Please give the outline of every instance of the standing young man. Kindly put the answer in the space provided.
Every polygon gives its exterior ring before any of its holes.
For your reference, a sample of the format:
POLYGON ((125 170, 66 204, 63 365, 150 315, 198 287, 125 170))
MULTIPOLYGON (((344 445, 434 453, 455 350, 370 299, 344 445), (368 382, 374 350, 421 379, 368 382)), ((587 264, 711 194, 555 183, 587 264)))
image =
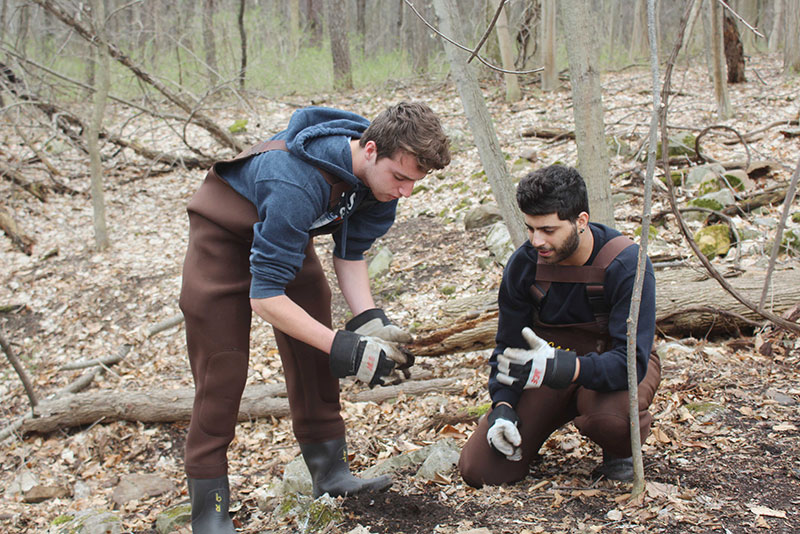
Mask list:
MULTIPOLYGON (((517 200, 524 217, 530 239, 509 258, 499 290, 499 319, 496 347, 490 360, 489 388, 493 410, 481 421, 462 451, 459 466, 464 481, 476 487, 520 481, 528 474, 529 466, 550 434, 569 421, 603 450, 603 462, 595 474, 618 480, 632 479, 626 355, 628 316, 637 264, 638 246, 612 228, 589 222, 589 207, 585 183, 576 169, 555 165, 531 173, 518 184, 517 200)), ((651 351, 655 328, 655 282, 652 266, 648 260, 642 295, 636 344, 639 385, 638 393, 642 441, 647 436, 652 419, 648 410, 660 380, 660 361, 651 351)))
POLYGON ((347 459, 344 422, 340 414, 338 378, 353 375, 369 385, 376 385, 397 366, 410 365, 397 343, 411 341, 411 335, 391 323, 373 301, 363 253, 393 225, 398 198, 410 196, 414 184, 431 170, 444 168, 450 161, 448 142, 437 116, 423 103, 401 103, 382 112, 372 123, 355 113, 312 106, 295 112, 286 130, 229 161, 215 164, 187 207, 190 223, 189 244, 184 266, 180 305, 185 317, 188 350, 196 391, 186 444, 185 464, 192 507, 192 527, 195 534, 234 533, 228 512, 229 496, 226 451, 234 436, 239 406, 247 375, 251 310, 273 326, 283 366, 294 432, 312 476, 314 497, 327 492, 333 496, 385 489, 392 483, 388 476, 363 481, 350 473, 347 459), (342 331, 332 329, 331 292, 313 245, 313 236, 332 232, 334 241, 333 262, 339 286, 354 316, 342 331))

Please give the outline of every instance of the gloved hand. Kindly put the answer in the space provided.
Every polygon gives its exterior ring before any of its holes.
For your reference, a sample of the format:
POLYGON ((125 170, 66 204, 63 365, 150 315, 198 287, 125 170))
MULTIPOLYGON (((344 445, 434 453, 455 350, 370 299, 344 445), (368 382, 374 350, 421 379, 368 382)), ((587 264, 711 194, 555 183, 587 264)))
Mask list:
POLYGON ((493 449, 504 456, 509 460, 513 461, 517 461, 521 460, 521 436, 518 430, 519 419, 515 411, 509 406, 505 404, 499 404, 488 414, 488 420, 489 428, 487 434, 487 438, 488 442, 493 449))
POLYGON ((396 363, 407 364, 407 359, 397 346, 375 337, 365 336, 344 330, 338 330, 334 338, 330 353, 330 366, 332 374, 339 378, 355 375, 358 380, 366 383, 371 387, 384 384, 383 378, 392 372, 396 363))
POLYGON ((398 343, 410 343, 414 340, 411 334, 391 323, 381 308, 371 308, 359 314, 346 323, 345 329, 362 335, 377 337, 387 341, 398 343))
POLYGON ((530 350, 515 348, 506 348, 497 358, 497 380, 520 391, 524 389, 537 388, 543 385, 558 389, 568 387, 571 383, 577 366, 577 357, 574 352, 553 348, 543 339, 538 336, 529 328, 525 327, 522 331, 522 335, 530 346, 530 350))

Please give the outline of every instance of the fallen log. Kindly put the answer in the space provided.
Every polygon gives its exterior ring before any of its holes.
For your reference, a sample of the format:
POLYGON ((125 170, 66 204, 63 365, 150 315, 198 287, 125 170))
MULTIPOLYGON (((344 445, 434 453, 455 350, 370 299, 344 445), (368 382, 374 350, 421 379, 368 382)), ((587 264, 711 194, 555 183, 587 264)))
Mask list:
MULTIPOLYGON (((24 419, 18 428, 22 433, 31 432, 46 433, 60 429, 118 420, 136 421, 147 423, 169 423, 190 420, 195 388, 159 389, 143 391, 120 391, 108 390, 80 393, 53 400, 43 401, 36 407, 37 417, 24 419)), ((283 417, 289 415, 289 405, 284 384, 249 385, 244 392, 240 406, 238 420, 243 421, 266 417, 283 417)), ((414 380, 395 385, 343 395, 343 399, 352 402, 380 402, 396 397, 401 394, 412 396, 421 395, 428 392, 452 393, 461 390, 458 378, 440 378, 427 380, 414 380)))
POLYGON ((22 233, 19 229, 15 220, 5 206, 0 205, 0 228, 18 249, 30 257, 33 251, 34 239, 22 233))
MULTIPOLYGON (((706 278, 704 273, 688 269, 674 269, 656 272, 656 310, 657 329, 660 334, 683 337, 731 334, 740 335, 742 330, 750 330, 755 326, 763 324, 763 318, 736 300, 714 280, 706 278)), ((493 347, 497 326, 497 310, 496 293, 473 296, 448 303, 442 309, 444 321, 418 333, 417 338, 408 348, 418 356, 436 356, 493 347)), ((788 310, 800 300, 800 270, 789 269, 773 273, 772 288, 767 307, 774 313, 780 314, 788 310)), ((729 280, 732 286, 751 301, 759 301, 765 273, 751 271, 729 280)))

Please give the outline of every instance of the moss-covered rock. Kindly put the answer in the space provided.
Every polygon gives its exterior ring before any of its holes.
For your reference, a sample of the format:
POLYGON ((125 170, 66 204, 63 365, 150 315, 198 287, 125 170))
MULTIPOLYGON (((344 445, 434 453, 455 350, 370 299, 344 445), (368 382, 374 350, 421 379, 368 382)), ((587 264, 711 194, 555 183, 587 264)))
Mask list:
POLYGON ((796 229, 786 229, 783 234, 781 244, 781 250, 794 256, 800 255, 800 230, 796 229))
POLYGON ((694 234, 694 239, 701 251, 707 258, 712 259, 716 256, 722 256, 726 254, 730 248, 730 230, 728 226, 723 224, 718 224, 702 228, 694 234))
POLYGON ((168 534, 175 531, 180 527, 187 524, 191 521, 191 503, 182 503, 166 509, 159 513, 156 519, 156 530, 161 534, 168 534))
MULTIPOLYGON (((670 158, 674 157, 685 156, 692 158, 696 156, 695 147, 696 136, 687 133, 683 135, 677 135, 669 137, 668 142, 668 154, 670 158)), ((659 161, 662 157, 662 143, 659 141, 656 152, 656 156, 659 161)))

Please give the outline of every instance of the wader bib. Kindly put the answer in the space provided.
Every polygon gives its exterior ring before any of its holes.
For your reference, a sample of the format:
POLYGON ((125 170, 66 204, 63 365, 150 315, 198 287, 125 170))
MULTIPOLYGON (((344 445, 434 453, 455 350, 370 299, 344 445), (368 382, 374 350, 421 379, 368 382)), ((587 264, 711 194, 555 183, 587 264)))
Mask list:
MULTIPOLYGON (((214 164, 187 207, 190 222, 189 241, 184 265, 180 304, 185 320, 188 353, 196 390, 185 450, 185 470, 190 478, 213 478, 227 475, 226 451, 234 436, 241 398, 247 377, 251 316, 249 292, 251 278, 249 258, 253 237, 253 225, 259 221, 256 207, 227 184, 218 173, 225 166, 271 150, 286 150, 285 141, 265 141, 254 146, 230 160, 214 164)), ((329 369, 328 355, 273 328, 282 362, 294 432, 298 442, 317 442, 344 437, 345 430, 340 411, 338 379, 332 376, 329 369)), ((313 245, 313 235, 333 232, 340 226, 334 223, 312 231, 301 269, 285 289, 285 294, 319 322, 331 328, 331 291, 313 245)), ((319 169, 331 187, 331 210, 351 186, 319 169)))
MULTIPOLYGON (((491 449, 486 438, 488 429, 487 418, 483 418, 463 449, 458 466, 465 481, 473 486, 494 485, 519 481, 528 474, 530 463, 537 457, 540 447, 555 430, 572 420, 581 433, 599 445, 604 452, 616 457, 631 456, 628 396, 628 391, 606 392, 594 391, 574 384, 564 389, 545 387, 524 390, 516 409, 520 420, 519 429, 522 439, 522 461, 509 461, 491 449)), ((541 322, 536 311, 531 319, 531 327, 538 335, 558 348, 575 351, 579 356, 592 352, 604 352, 610 345, 611 340, 608 331, 608 311, 603 298, 605 270, 621 251, 634 243, 626 237, 619 236, 608 241, 599 251, 592 264, 583 266, 559 266, 545 263, 539 257, 535 281, 529 290, 538 310, 552 282, 578 283, 586 284, 587 296, 595 316, 594 322, 557 325, 541 322)), ((654 351, 650 356, 646 375, 639 385, 638 396, 641 437, 643 442, 649 433, 652 417, 648 410, 660 381, 660 361, 654 351)))

